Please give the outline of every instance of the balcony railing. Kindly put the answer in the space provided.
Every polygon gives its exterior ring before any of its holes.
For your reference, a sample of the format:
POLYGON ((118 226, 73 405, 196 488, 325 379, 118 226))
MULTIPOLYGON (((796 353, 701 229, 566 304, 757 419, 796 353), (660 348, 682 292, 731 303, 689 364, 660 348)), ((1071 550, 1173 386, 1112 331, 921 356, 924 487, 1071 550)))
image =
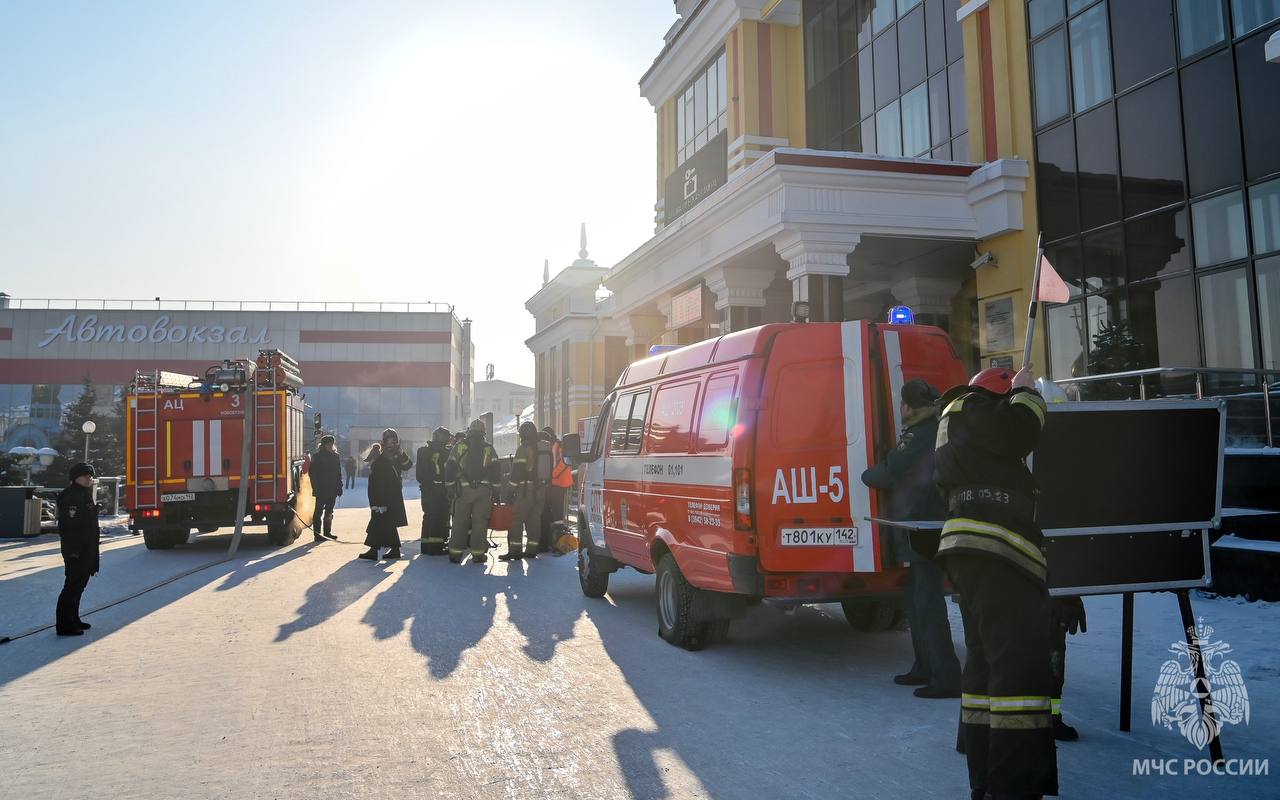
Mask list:
POLYGON ((1237 448, 1276 447, 1274 419, 1280 409, 1273 407, 1276 401, 1272 389, 1280 375, 1280 370, 1190 367, 1156 367, 1143 369, 1055 380, 1075 400, 1176 398, 1218 398, 1226 401, 1227 419, 1227 446, 1237 448))
POLYGON ((118 310, 225 311, 358 312, 406 312, 453 313, 454 305, 429 301, 417 302, 330 302, 290 301, 193 300, 87 299, 47 299, 0 297, 0 309, 49 310, 118 310))

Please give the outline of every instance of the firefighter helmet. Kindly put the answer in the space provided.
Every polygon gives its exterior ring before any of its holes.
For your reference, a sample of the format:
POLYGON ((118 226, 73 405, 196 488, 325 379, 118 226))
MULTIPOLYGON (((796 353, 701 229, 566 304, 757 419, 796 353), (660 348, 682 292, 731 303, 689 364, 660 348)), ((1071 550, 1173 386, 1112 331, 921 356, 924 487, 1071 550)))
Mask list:
POLYGON ((1014 371, 1010 369, 1001 367, 992 367, 983 370, 976 374, 969 382, 970 386, 983 388, 997 394, 1008 394, 1012 389, 1012 383, 1014 376, 1014 371))
POLYGON ((433 443, 443 444, 448 442, 453 438, 453 434, 446 428, 442 426, 437 428, 433 431, 432 438, 433 443))
POLYGON ((486 427, 483 421, 479 419, 475 419, 470 424, 468 428, 468 433, 473 432, 487 433, 486 427))
POLYGON ((537 439, 539 433, 535 424, 530 421, 525 421, 519 425, 518 432, 519 437, 523 439, 537 439))

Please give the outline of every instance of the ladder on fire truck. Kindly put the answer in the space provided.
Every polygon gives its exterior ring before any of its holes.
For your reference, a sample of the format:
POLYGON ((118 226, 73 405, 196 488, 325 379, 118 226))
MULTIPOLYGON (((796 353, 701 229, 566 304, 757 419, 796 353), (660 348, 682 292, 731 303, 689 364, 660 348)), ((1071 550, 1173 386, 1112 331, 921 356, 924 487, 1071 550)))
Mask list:
POLYGON ((138 372, 134 379, 133 416, 133 476, 135 487, 136 508, 157 508, 159 503, 158 456, 158 416, 161 379, 160 370, 149 372, 138 372))
POLYGON ((262 352, 255 363, 252 391, 254 399, 254 455, 253 498, 255 503, 274 503, 282 501, 278 496, 278 473, 280 469, 278 454, 280 414, 280 403, 276 394, 278 370, 273 358, 262 352))

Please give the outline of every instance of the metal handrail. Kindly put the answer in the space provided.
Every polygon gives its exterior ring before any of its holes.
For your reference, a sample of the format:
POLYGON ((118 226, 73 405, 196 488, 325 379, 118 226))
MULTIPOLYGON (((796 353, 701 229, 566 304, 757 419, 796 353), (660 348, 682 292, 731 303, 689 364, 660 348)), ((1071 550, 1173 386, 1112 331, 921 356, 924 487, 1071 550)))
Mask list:
POLYGON ((1264 435, 1268 446, 1275 447, 1270 397, 1271 376, 1280 376, 1280 370, 1273 369, 1190 367, 1154 367, 1142 369, 1056 380, 1056 384, 1074 384, 1135 378, 1139 378, 1139 399, 1146 400, 1145 377, 1149 375, 1166 374, 1193 374, 1195 379, 1195 391, 1197 399, 1203 399, 1203 376, 1210 375, 1246 376, 1259 378, 1263 402, 1264 435))
POLYGON ((456 308, 452 304, 428 301, 414 302, 389 302, 373 301, 367 302, 210 300, 76 299, 14 298, 0 298, 0 310, 98 310, 267 311, 354 312, 406 312, 453 313, 456 308))

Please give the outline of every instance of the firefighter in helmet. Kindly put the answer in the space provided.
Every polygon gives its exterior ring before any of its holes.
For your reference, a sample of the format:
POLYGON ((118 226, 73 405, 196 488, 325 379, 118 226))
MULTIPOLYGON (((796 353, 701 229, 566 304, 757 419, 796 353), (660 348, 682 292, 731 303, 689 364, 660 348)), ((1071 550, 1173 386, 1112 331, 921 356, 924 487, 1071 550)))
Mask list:
POLYGON ((545 487, 539 475, 539 431, 533 422, 525 421, 518 428, 519 443, 512 464, 505 492, 512 504, 514 513, 511 527, 508 532, 508 552, 499 558, 504 561, 525 558, 536 558, 538 550, 542 513, 545 500, 545 487), (527 547, 521 544, 524 530, 528 533, 527 547))
POLYGON ((469 546, 473 563, 482 564, 486 561, 488 524, 493 502, 493 490, 501 481, 501 468, 497 454, 485 438, 486 430, 484 423, 477 419, 470 424, 465 438, 454 445, 445 468, 445 480, 455 486, 452 532, 448 547, 450 561, 461 564, 469 546))
POLYGON ((449 457, 449 448, 452 438, 450 431, 443 427, 437 427, 433 432, 431 441, 418 449, 416 477, 420 485, 423 513, 421 532, 421 552, 425 555, 440 555, 445 553, 449 527, 449 501, 445 478, 445 467, 449 457))
POLYGON ((1051 707, 1053 681, 1050 669, 1050 603, 1047 591, 1047 563, 1042 548, 1042 534, 1035 521, 1035 484, 1025 460, 1037 445, 1046 416, 1046 403, 1036 390, 1029 370, 993 368, 980 371, 968 385, 949 390, 937 403, 942 410, 936 439, 935 479, 947 499, 947 514, 936 554, 959 593, 967 653, 962 679, 960 744, 967 757, 973 797, 1032 797, 1059 793, 1051 707))

